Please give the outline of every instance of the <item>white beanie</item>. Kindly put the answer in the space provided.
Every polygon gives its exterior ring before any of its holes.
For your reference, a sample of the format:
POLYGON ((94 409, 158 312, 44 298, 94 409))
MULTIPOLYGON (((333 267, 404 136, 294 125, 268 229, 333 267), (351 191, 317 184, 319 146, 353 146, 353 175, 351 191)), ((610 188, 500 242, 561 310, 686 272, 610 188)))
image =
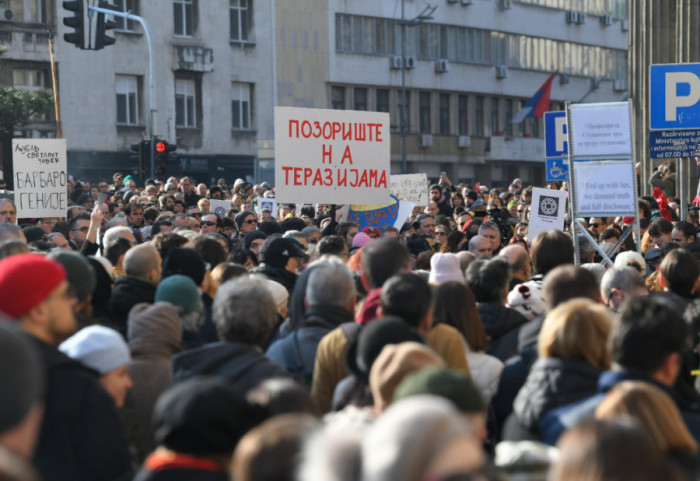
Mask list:
POLYGON ((431 258, 431 269, 428 282, 431 284, 441 284, 447 282, 458 282, 462 284, 466 284, 464 274, 460 267, 459 257, 452 253, 436 253, 431 258))
POLYGON ((94 325, 81 330, 59 345, 59 350, 71 358, 78 361, 87 367, 96 371, 102 375, 130 363, 131 359, 128 346, 119 333, 112 329, 98 325, 94 325))
POLYGON ((283 285, 278 282, 272 280, 266 279, 266 286, 272 297, 275 304, 278 308, 282 306, 287 305, 289 294, 287 290, 283 285))

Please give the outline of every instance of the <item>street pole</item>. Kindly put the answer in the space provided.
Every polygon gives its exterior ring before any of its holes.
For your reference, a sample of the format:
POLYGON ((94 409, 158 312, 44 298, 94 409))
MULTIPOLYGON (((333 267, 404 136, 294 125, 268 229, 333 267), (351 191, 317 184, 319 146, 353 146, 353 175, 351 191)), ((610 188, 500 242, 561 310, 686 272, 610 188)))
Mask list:
POLYGON ((402 174, 408 174, 407 159, 407 140, 406 125, 407 121, 406 116, 406 85, 405 72, 406 68, 405 64, 406 60, 406 46, 407 24, 405 20, 405 0, 401 0, 401 21, 402 27, 401 50, 401 73, 402 95, 401 118, 401 144, 402 166, 402 174))
POLYGON ((143 28, 146 36, 149 54, 149 118, 147 127, 147 131, 151 146, 149 155, 150 165, 150 176, 155 178, 155 160, 154 145, 156 136, 155 132, 157 116, 157 111, 155 108, 156 87, 154 75, 154 59, 152 47, 152 37, 146 21, 143 17, 126 12, 122 12, 89 5, 89 9, 96 12, 123 18, 130 20, 138 21, 143 28))

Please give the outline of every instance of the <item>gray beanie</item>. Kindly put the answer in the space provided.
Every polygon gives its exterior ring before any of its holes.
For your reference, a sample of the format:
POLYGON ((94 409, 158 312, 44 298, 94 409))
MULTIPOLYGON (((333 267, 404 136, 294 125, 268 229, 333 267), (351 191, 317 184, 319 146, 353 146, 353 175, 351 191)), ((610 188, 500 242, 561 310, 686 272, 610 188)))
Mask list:
POLYGON ((44 377, 40 359, 38 354, 26 335, 21 332, 18 328, 3 318, 0 322, 0 385, 4 391, 0 398, 0 434, 16 426, 25 418, 33 404, 42 399, 44 388, 44 377))
POLYGON ((94 269, 84 256, 76 252, 60 249, 55 249, 48 254, 47 257, 56 261, 62 265, 66 272, 68 282, 75 291, 77 297, 80 302, 87 300, 93 293, 97 284, 97 278, 94 269))
POLYGON ((117 331, 100 325, 92 325, 81 330, 59 345, 59 350, 68 356, 102 375, 130 363, 131 359, 129 349, 122 337, 117 331))
MULTIPOLYGON (((466 421, 446 399, 433 396, 418 395, 399 401, 391 405, 377 420, 364 437, 362 444, 362 481, 386 481, 390 480, 419 481, 425 477, 426 471, 442 450, 446 448, 451 441, 460 436, 473 436, 473 432, 466 421)), ((483 458, 483 452, 475 440, 475 452, 465 452, 464 457, 473 456, 477 460, 483 458)))

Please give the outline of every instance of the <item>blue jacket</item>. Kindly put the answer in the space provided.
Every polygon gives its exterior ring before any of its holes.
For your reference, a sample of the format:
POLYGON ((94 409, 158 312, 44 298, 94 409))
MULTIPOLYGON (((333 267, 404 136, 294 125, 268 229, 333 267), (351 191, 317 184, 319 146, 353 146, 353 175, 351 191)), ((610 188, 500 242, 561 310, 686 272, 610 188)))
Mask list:
POLYGON ((689 431, 697 441, 700 441, 700 414, 698 406, 691 400, 684 397, 674 388, 664 385, 645 375, 624 371, 605 371, 598 379, 598 392, 589 398, 555 409, 547 413, 542 419, 539 430, 540 441, 554 446, 563 432, 586 419, 594 417, 595 411, 610 390, 617 384, 624 381, 641 381, 650 383, 661 389, 672 398, 678 407, 689 431))

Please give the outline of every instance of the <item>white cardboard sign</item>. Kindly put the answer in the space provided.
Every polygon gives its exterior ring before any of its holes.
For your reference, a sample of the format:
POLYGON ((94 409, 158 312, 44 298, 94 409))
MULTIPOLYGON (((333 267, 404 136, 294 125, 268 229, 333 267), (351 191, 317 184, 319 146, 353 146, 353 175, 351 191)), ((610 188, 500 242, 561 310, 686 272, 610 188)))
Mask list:
POLYGON ((67 185, 67 166, 66 139, 12 139, 15 197, 18 218, 51 217, 66 217, 68 202, 67 185))
POLYGON ((573 148, 569 150, 577 157, 581 157, 605 155, 632 155, 631 124, 629 102, 611 102, 609 103, 587 104, 578 104, 570 106, 572 138, 573 148))
POLYGON ((385 204, 390 194, 390 141, 389 118, 387 113, 296 108, 292 107, 275 107, 275 183, 277 201, 287 203, 368 204, 385 204))
POLYGON ((415 174, 392 175, 390 179, 391 194, 397 197, 400 201, 413 203, 417 206, 426 207, 429 202, 429 196, 427 174, 423 173, 415 174))
POLYGON ((225 217, 227 212, 232 206, 232 200, 226 200, 210 199, 210 212, 216 214, 221 218, 225 217))
POLYGON ((635 169, 632 161, 607 161, 580 161, 574 162, 576 195, 575 212, 576 217, 636 216, 637 212, 636 194, 634 188, 635 169))
POLYGON ((531 242, 540 232, 551 230, 563 230, 566 213, 566 192, 558 190, 538 188, 533 188, 528 233, 528 238, 531 242))

